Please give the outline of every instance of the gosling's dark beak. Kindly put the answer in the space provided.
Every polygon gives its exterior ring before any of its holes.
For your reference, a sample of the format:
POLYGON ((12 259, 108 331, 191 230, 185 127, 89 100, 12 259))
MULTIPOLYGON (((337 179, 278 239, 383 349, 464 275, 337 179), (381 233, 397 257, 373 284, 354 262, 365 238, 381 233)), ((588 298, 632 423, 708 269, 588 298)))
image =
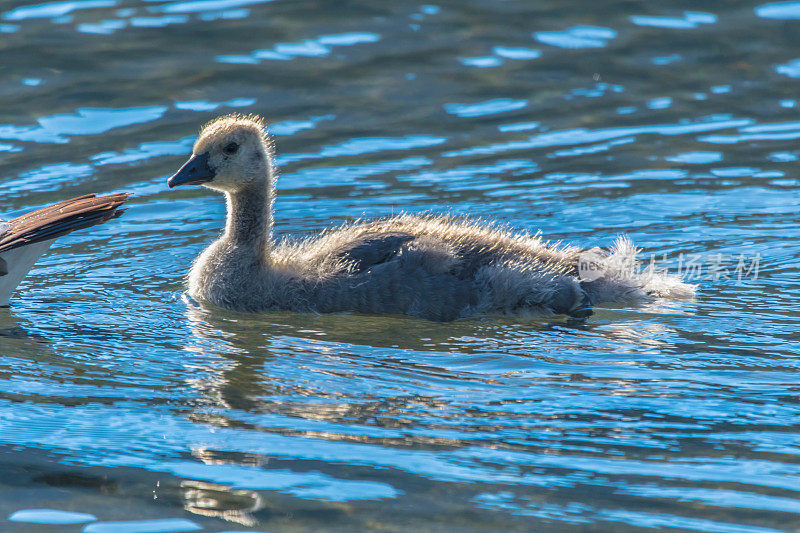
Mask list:
POLYGON ((186 184, 197 185, 214 180, 215 174, 208 164, 209 154, 206 152, 201 154, 193 154, 189 160, 172 176, 167 181, 169 188, 173 188, 177 186, 186 184))

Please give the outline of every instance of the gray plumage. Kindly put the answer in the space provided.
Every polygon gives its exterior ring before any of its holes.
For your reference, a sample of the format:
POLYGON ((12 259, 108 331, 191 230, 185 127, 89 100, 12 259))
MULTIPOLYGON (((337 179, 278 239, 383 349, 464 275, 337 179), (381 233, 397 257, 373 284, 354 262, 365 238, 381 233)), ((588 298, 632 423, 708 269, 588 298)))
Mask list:
POLYGON ((627 238, 620 238, 608 253, 594 248, 589 257, 601 274, 581 283, 577 261, 588 252, 575 247, 549 243, 540 237, 471 219, 429 215, 404 215, 363 223, 348 224, 305 239, 273 242, 271 235, 275 177, 272 149, 261 118, 229 114, 206 125, 195 144, 192 159, 169 181, 170 187, 186 183, 199 184, 226 193, 228 212, 225 232, 196 259, 188 276, 189 294, 196 299, 234 310, 257 312, 280 310, 324 313, 350 311, 374 314, 403 314, 442 321, 487 314, 526 315, 566 314, 581 318, 591 314, 591 303, 633 301, 652 295, 686 297, 695 289, 673 276, 629 269, 637 251, 627 238))

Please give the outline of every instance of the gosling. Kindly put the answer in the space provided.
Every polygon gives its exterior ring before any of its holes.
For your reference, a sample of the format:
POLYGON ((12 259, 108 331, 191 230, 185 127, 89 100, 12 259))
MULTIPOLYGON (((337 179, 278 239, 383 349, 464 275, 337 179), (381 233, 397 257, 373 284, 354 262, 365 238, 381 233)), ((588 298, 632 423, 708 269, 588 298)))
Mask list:
POLYGON ((196 300, 236 311, 263 312, 282 310, 319 313, 354 312, 373 314, 403 314, 441 322, 482 315, 507 315, 526 316, 564 314, 579 320, 592 314, 592 305, 603 302, 636 302, 651 296, 683 297, 692 296, 695 288, 682 282, 678 277, 631 268, 637 250, 627 238, 619 238, 610 251, 588 250, 546 242, 538 235, 512 231, 494 224, 451 216, 406 214, 369 222, 345 225, 305 239, 274 241, 271 237, 276 176, 272 145, 262 117, 234 114, 218 118, 203 127, 189 160, 166 182, 170 188, 186 184, 201 185, 226 194, 227 218, 223 234, 197 257, 188 275, 188 294, 196 300))
POLYGON ((21 281, 33 266, 38 258, 47 250, 57 237, 63 236, 76 230, 90 227, 120 216, 125 210, 119 208, 129 196, 126 192, 101 196, 90 194, 62 201, 25 214, 6 222, 0 222, 0 306, 8 306, 11 295, 21 281))

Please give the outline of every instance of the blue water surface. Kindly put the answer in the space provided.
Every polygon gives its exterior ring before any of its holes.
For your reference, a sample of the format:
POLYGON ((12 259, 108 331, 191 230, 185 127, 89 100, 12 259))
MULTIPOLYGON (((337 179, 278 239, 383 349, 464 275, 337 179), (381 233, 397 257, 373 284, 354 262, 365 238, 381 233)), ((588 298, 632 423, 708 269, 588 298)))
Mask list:
POLYGON ((0 3, 3 76, 0 81, 0 213, 4 219, 68 197, 95 192, 133 192, 122 218, 58 239, 0 314, 0 531, 131 532, 236 531, 654 531, 774 532, 800 529, 800 285, 798 281, 800 117, 796 103, 800 76, 800 3, 563 2, 488 1, 415 4, 382 1, 341 4, 282 0, 78 0, 38 3, 0 3), (223 227, 224 200, 205 188, 168 190, 164 181, 187 158, 201 124, 231 112, 262 114, 269 121, 277 153, 276 238, 304 236, 346 221, 411 211, 477 216, 578 246, 608 246, 625 233, 641 248, 641 263, 684 275, 699 288, 693 301, 651 301, 639 307, 600 308, 584 325, 568 324, 563 316, 531 320, 492 317, 441 324, 397 316, 241 314, 199 306, 183 295, 189 263, 223 227))

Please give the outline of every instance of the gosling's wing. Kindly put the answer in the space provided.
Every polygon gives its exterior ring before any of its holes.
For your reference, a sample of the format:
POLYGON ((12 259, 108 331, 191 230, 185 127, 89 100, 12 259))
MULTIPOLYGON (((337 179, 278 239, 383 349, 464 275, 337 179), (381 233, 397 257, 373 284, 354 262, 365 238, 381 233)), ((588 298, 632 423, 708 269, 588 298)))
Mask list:
POLYGON ((82 196, 59 202, 23 215, 8 221, 6 230, 0 234, 0 252, 4 252, 27 245, 54 239, 76 230, 85 228, 108 221, 121 215, 124 210, 119 208, 129 196, 126 192, 99 196, 92 194, 82 196))
POLYGON ((404 245, 416 238, 409 233, 399 232, 390 232, 388 233, 366 233, 336 249, 334 255, 349 262, 353 273, 363 272, 376 265, 390 260, 398 254, 404 245))

